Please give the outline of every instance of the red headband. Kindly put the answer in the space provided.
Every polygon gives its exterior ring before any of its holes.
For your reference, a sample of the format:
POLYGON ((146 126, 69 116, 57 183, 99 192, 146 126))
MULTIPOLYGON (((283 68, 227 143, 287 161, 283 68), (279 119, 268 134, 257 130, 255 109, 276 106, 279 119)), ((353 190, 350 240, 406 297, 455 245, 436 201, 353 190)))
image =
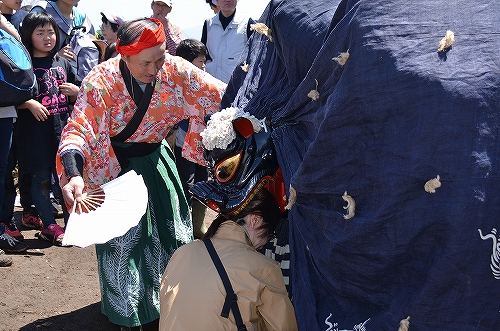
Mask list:
POLYGON ((143 50, 157 45, 165 42, 166 38, 164 30, 162 23, 158 20, 154 18, 148 18, 148 19, 158 24, 159 28, 154 31, 149 28, 145 28, 142 33, 138 41, 128 45, 124 46, 120 46, 120 39, 117 40, 116 45, 116 51, 121 54, 129 56, 137 54, 143 50))

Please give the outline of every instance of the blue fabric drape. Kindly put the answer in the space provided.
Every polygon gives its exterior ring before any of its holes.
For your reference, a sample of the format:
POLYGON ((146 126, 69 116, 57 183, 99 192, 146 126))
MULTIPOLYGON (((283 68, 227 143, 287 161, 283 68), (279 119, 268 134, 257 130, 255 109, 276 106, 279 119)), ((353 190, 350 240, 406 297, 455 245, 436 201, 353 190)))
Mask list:
POLYGON ((242 57, 249 65, 248 73, 236 67, 221 107, 237 106, 260 118, 265 117, 272 122, 274 140, 287 188, 291 184, 297 192, 297 201, 290 212, 291 280, 294 304, 300 330, 397 330, 401 320, 410 315, 410 330, 500 330, 500 245, 497 230, 500 225, 500 20, 500 2, 477 0, 468 1, 400 0, 344 1, 272 0, 259 21, 271 28, 273 40, 254 32, 242 57), (355 217, 345 220, 344 191, 356 201, 355 217), (444 52, 436 52, 448 29, 454 32, 455 44, 444 52), (424 183, 439 175, 442 186, 433 194, 424 191, 424 183), (348 52, 350 56, 344 66, 331 59, 348 52), (317 87, 320 97, 315 102, 306 95, 317 87))

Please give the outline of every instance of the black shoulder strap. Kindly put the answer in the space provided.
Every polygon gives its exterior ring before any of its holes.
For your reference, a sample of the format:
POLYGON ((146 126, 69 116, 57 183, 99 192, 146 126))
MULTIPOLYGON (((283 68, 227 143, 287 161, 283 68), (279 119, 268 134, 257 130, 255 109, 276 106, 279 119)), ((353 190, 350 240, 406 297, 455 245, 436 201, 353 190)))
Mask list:
POLYGON ((232 309, 236 324, 237 324, 238 331, 247 331, 246 327, 242 320, 241 314, 237 302, 237 295, 235 294, 226 271, 210 239, 203 240, 203 241, 216 268, 222 281, 226 291, 226 296, 225 300, 221 314, 222 317, 228 318, 230 309, 232 309))
MULTIPOLYGON (((140 124, 148 108, 154 89, 156 79, 153 83, 147 84, 144 93, 138 106, 133 116, 122 131, 121 131, 116 135, 110 138, 112 142, 123 142, 131 136, 136 131, 140 124)), ((120 70, 124 76, 127 87, 132 96, 131 90, 134 90, 127 84, 130 80, 125 78, 126 75, 129 74, 127 69, 125 67, 125 63, 120 59, 120 70)), ((142 92, 139 87, 135 89, 142 92)))

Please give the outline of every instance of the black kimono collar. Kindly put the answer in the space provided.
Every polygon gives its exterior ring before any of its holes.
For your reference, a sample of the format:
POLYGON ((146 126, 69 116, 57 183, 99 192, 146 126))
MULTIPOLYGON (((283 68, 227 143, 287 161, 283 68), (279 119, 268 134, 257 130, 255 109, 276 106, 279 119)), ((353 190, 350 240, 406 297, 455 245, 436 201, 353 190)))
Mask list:
POLYGON ((124 61, 121 58, 119 64, 120 71, 124 79, 126 87, 133 100, 136 105, 139 105, 143 97, 144 93, 142 89, 139 85, 135 78, 133 77, 124 61))

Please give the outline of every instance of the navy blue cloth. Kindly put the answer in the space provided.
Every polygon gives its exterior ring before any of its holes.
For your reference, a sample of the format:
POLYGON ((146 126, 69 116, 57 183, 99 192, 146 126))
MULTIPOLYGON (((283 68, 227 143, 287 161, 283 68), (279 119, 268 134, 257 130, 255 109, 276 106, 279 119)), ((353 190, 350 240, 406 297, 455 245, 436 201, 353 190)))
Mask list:
POLYGON ((260 118, 265 117, 272 122, 274 140, 287 188, 291 184, 297 192, 297 200, 290 212, 291 282, 295 309, 300 330, 397 330, 401 320, 410 315, 410 331, 500 330, 500 245, 497 230, 500 225, 500 19, 500 2, 479 0, 463 1, 414 0, 330 1, 272 0, 259 21, 272 29, 273 43, 265 35, 253 34, 241 59, 249 64, 248 73, 236 67, 221 106, 237 106, 260 118), (356 201, 355 217, 345 220, 344 191, 356 201), (443 52, 436 51, 447 30, 454 31, 455 43, 443 52), (439 175, 441 184, 432 195, 424 189, 425 182, 439 175), (348 52, 350 56, 344 66, 331 59, 348 52), (315 102, 307 94, 317 87, 320 97, 315 102))

